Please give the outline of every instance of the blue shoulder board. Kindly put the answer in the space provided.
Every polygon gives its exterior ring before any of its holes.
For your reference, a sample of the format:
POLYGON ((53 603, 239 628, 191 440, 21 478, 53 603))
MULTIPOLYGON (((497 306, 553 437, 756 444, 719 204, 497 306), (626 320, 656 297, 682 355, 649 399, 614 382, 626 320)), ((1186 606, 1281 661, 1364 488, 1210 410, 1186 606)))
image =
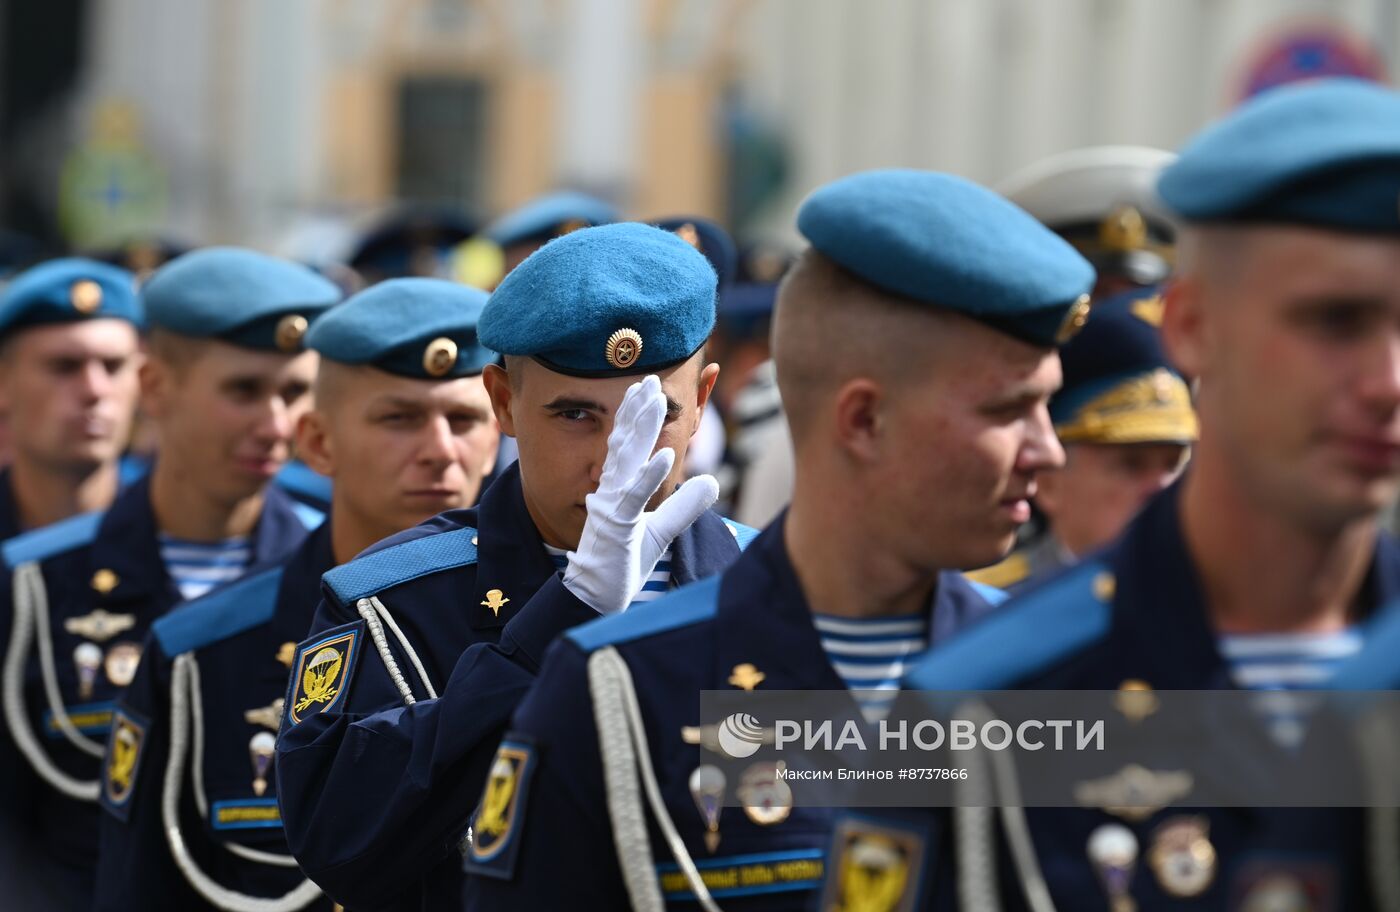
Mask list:
POLYGON ((583 624, 567 632, 566 636, 587 653, 606 646, 623 643, 697 623, 713 617, 716 613, 721 576, 713 577, 685 586, 655 601, 632 608, 623 613, 583 624))
POLYGON ((730 519, 721 517, 723 522, 734 536, 741 551, 745 550, 752 541, 760 534, 759 530, 730 519))
POLYGON ((1106 565, 1090 559, 1049 582, 1017 598, 935 650, 906 677, 906 684, 914 690, 985 690, 1009 688, 1105 636, 1111 621, 1113 578, 1106 565))
POLYGON ((46 526, 20 534, 6 541, 0 548, 6 563, 12 569, 24 563, 45 560, 58 554, 90 544, 94 539, 106 511, 94 511, 68 518, 46 526))
POLYGON ((228 638, 270 620, 274 614, 283 568, 279 566, 260 572, 255 572, 176 608, 154 622, 152 629, 166 655, 172 657, 228 638))
POLYGON ((357 601, 391 587, 426 575, 476 563, 477 547, 473 541, 477 531, 468 526, 456 530, 423 536, 365 554, 327 572, 323 577, 324 582, 344 605, 352 605, 357 601))

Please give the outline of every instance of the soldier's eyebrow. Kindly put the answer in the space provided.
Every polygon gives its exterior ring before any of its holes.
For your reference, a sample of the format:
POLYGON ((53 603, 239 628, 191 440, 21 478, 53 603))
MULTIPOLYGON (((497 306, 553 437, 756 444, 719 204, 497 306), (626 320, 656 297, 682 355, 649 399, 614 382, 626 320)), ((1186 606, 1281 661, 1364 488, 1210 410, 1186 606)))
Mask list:
POLYGON ((607 415, 609 411, 607 407, 593 400, 573 398, 561 395, 543 406, 546 410, 555 411, 581 410, 592 411, 607 415))
MULTIPOLYGON (((584 410, 597 412, 601 414, 609 414, 609 408, 593 400, 573 398, 561 395, 543 406, 544 410, 553 411, 584 410)), ((667 417, 673 418, 679 415, 682 410, 681 404, 671 396, 666 395, 667 417)))
POLYGON ((393 395, 387 395, 374 399, 371 403, 372 407, 393 408, 404 410, 420 410, 424 408, 424 402, 420 400, 393 395))

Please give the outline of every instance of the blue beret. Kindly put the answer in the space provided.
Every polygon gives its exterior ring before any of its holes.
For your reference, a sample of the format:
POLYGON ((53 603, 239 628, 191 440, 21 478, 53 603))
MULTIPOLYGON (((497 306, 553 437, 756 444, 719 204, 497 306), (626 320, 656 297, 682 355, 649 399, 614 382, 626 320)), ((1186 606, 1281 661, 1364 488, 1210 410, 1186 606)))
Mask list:
POLYGON ((478 225, 463 213, 454 210, 417 207, 398 210, 377 223, 358 241, 348 263, 355 269, 387 277, 425 274, 425 268, 436 274, 444 269, 443 263, 447 252, 476 233, 478 225))
POLYGON ((32 325, 68 322, 91 318, 113 318, 125 320, 140 328, 144 321, 135 290, 135 277, 127 271, 105 263, 83 258, 65 258, 46 262, 16 275, 5 287, 0 297, 0 333, 6 333, 32 325))
POLYGON ((331 308, 312 325, 305 338, 305 345, 330 360, 353 365, 369 365, 393 374, 420 379, 454 378, 477 374, 496 359, 496 354, 480 345, 477 338, 477 323, 488 298, 486 292, 454 282, 430 278, 395 278, 380 283, 331 308))
POLYGON ((342 297, 335 284, 299 264, 241 248, 210 247, 183 254, 159 269, 142 288, 141 295, 151 326, 194 338, 211 338, 255 349, 289 351, 300 350, 302 338, 311 320, 342 297))
POLYGON ((541 247, 511 272, 491 296, 480 320, 481 343, 503 354, 529 356, 556 372, 585 377, 639 374, 665 369, 693 355, 707 339, 715 320, 716 272, 694 247, 673 233, 637 223, 620 223, 572 232, 541 247))
POLYGON ((717 274, 718 286, 721 290, 725 289, 733 279, 738 267, 738 255, 737 248, 732 238, 722 227, 710 220, 696 217, 674 217, 655 221, 657 227, 676 234, 694 246, 707 258, 717 274))
POLYGON ((537 240, 541 242, 582 227, 598 226, 616 221, 618 213, 612 205, 588 195, 571 191, 562 191, 540 197, 501 217, 485 230, 485 235, 501 247, 537 240))
POLYGON ((1270 89, 1198 135, 1159 179, 1158 191, 1163 200, 1186 220, 1198 222, 1280 222, 1376 233, 1400 232, 1400 95, 1374 84, 1352 79, 1327 79, 1270 89))
POLYGON ((1170 364, 1160 336, 1162 301, 1157 288, 1135 289, 1094 304, 1083 330, 1060 350, 1064 384, 1049 403, 1050 415, 1063 442, 1130 443, 1161 442, 1189 443, 1197 439, 1198 427, 1187 383, 1170 364))
POLYGON ((960 312, 1032 344, 1051 346, 1068 337, 1088 315, 1088 293, 1095 281, 1094 269, 1069 244, 1017 206, 981 186, 951 175, 925 171, 892 169, 864 172, 837 180, 813 192, 802 205, 796 218, 799 230, 819 252, 876 288, 921 303, 960 312))

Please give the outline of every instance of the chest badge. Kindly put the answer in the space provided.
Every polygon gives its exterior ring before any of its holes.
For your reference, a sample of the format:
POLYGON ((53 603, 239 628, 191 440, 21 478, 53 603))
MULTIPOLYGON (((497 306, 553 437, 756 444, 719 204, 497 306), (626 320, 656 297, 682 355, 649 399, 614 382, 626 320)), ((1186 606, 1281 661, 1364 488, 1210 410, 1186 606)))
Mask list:
POLYGON ((750 663, 742 663, 734 667, 728 681, 731 686, 747 691, 751 691, 766 679, 766 675, 750 663))
POLYGON ((263 730, 252 737, 249 744, 249 753, 255 775, 252 784, 254 794, 259 797, 263 796, 267 787, 267 777, 273 762, 275 747, 275 736, 263 730))
POLYGON ((114 614, 99 608, 84 616, 68 618, 64 622, 64 629, 69 633, 97 643, 101 643, 134 627, 136 623, 135 614, 114 614))
POLYGON ((511 600, 505 597, 503 591, 498 589, 491 589, 486 594, 486 598, 480 604, 489 608, 493 611, 493 616, 498 617, 500 610, 511 600))
POLYGON ((275 733, 279 730, 285 704, 285 699, 279 697, 266 706, 247 710, 244 713, 244 718, 247 723, 260 726, 268 729, 275 733))

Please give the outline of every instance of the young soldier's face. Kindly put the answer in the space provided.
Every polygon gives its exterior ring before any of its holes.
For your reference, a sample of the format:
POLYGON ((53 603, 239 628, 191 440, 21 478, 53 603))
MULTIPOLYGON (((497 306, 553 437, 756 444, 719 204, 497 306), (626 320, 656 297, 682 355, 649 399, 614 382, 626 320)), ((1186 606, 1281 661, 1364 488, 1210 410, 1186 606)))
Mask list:
MULTIPOLYGON (((528 359, 513 359, 511 367, 524 375, 512 378, 499 369, 488 368, 486 380, 503 431, 517 438, 525 501, 543 539, 553 546, 571 549, 577 546, 586 518, 585 496, 596 490, 607 453, 607 442, 616 412, 628 387, 641 377, 581 378, 555 373, 528 359)), ((669 447, 676 453, 672 472, 658 490, 653 506, 671 493, 684 479, 685 455, 719 371, 716 365, 704 365, 699 355, 658 374, 669 405, 666 420, 653 451, 669 447)))
POLYGON ((217 341, 200 340, 187 356, 168 359, 154 356, 143 372, 144 404, 158 428, 160 459, 175 460, 181 471, 194 475, 213 501, 226 504, 256 494, 284 465, 289 456, 295 425, 311 405, 311 388, 318 356, 311 351, 291 355, 244 348, 217 341))
POLYGON ((433 381, 399 376, 369 367, 353 367, 325 362, 317 389, 320 400, 300 426, 299 453, 313 468, 335 480, 335 511, 350 511, 357 524, 382 536, 403 530, 446 510, 468 507, 477 500, 483 479, 493 469, 499 444, 499 432, 481 376, 433 381))
POLYGON ((72 471, 86 471, 119 457, 129 438, 138 393, 139 339, 133 325, 117 319, 95 319, 86 321, 33 327, 19 331, 5 346, 0 374, 0 400, 9 419, 11 443, 17 452, 46 465, 72 471))
POLYGON ((909 562, 920 567, 971 569, 993 563, 1011 550, 1017 529, 1028 520, 1038 473, 1062 466, 1064 457, 1049 417, 1046 402, 1062 381, 1059 359, 1054 351, 1033 346, 966 320, 959 330, 959 344, 945 351, 941 362, 896 394, 888 426, 892 444, 882 509, 910 550, 909 562))
POLYGON ((1282 510, 1303 527, 1324 531, 1375 513, 1400 493, 1400 240, 1278 225, 1236 230, 1230 260, 1187 278, 1168 301, 1171 351, 1187 372, 1199 377, 1202 452, 1223 460, 1245 495, 1264 510, 1282 510))

